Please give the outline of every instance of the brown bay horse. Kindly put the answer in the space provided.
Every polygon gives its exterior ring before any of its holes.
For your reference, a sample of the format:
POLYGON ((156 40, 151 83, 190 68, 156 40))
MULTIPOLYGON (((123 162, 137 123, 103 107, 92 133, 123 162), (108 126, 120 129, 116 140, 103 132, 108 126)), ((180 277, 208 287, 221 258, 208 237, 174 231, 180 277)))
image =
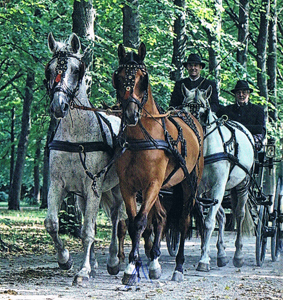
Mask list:
POLYGON ((122 195, 124 200, 129 221, 128 229, 132 243, 132 247, 129 257, 129 263, 124 271, 123 284, 134 285, 141 265, 139 254, 139 245, 141 236, 146 228, 148 219, 154 220, 155 237, 150 254, 149 277, 157 280, 161 275, 161 267, 157 260, 160 255, 160 243, 166 221, 170 219, 170 212, 165 210, 158 196, 160 189, 168 189, 180 184, 181 193, 182 197, 171 204, 178 224, 178 229, 181 233, 180 247, 176 259, 176 265, 172 280, 179 281, 183 280, 184 246, 185 239, 188 235, 191 223, 191 213, 194 206, 196 193, 203 169, 203 155, 202 151, 203 139, 203 134, 201 126, 191 114, 176 111, 172 116, 162 112, 154 100, 149 83, 149 76, 144 61, 146 50, 144 43, 141 43, 137 54, 133 52, 126 53, 124 46, 118 45, 119 68, 113 73, 113 84, 117 93, 117 98, 122 107, 122 121, 118 141, 121 151, 116 163, 122 195), (139 191, 142 195, 142 204, 137 212, 136 196, 139 191))

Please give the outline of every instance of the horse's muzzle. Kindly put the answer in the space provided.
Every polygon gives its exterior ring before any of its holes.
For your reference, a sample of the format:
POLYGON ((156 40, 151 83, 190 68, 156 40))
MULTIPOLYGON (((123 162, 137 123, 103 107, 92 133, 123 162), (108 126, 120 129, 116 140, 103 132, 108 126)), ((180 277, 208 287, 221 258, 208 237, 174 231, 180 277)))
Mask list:
POLYGON ((139 112, 129 113, 127 110, 125 113, 125 121, 128 126, 136 126, 140 118, 140 116, 139 112))
POLYGON ((55 118, 60 119, 65 117, 68 113, 70 106, 66 99, 66 97, 64 94, 60 93, 55 93, 53 99, 53 100, 50 106, 50 111, 54 116, 55 118))

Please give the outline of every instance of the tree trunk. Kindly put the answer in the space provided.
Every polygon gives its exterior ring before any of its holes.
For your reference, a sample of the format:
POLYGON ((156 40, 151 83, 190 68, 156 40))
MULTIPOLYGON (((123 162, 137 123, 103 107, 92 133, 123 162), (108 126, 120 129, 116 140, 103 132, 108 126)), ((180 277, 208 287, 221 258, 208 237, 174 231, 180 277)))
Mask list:
MULTIPOLYGON (((84 52, 83 56, 83 60, 86 65, 87 71, 93 71, 93 55, 92 50, 94 43, 94 30, 95 10, 93 6, 92 0, 86 1, 82 0, 80 1, 74 1, 73 12, 72 16, 73 24, 73 32, 77 34, 80 38, 81 43, 83 52, 84 52)), ((89 100, 91 95, 92 77, 86 74, 85 76, 87 88, 87 93, 89 100)))
POLYGON ((34 204, 39 204, 40 202, 40 173, 39 169, 41 148, 40 141, 38 141, 37 144, 34 161, 34 191, 33 196, 34 200, 34 204))
POLYGON ((268 99, 267 83, 266 64, 266 54, 268 35, 268 22, 270 14, 270 0, 262 0, 261 10, 260 17, 260 25, 258 38, 257 43, 257 65, 258 69, 257 76, 257 83, 260 91, 260 95, 264 97, 267 101, 268 99))
POLYGON ((247 72, 247 65, 248 45, 249 25, 249 0, 240 0, 239 5, 239 18, 238 37, 238 41, 241 45, 237 50, 237 60, 243 67, 247 72))
POLYGON ((13 178, 14 169, 15 153, 15 147, 14 143, 15 139, 14 129, 15 125, 15 110, 14 106, 11 110, 11 134, 10 138, 11 146, 11 152, 10 169, 10 182, 9 186, 11 189, 11 185, 13 178))
POLYGON ((275 109, 268 107, 268 115, 271 120, 277 120, 277 83, 277 1, 273 0, 271 4, 271 16, 269 22, 269 33, 268 48, 267 71, 269 77, 268 81, 269 101, 275 109))
POLYGON ((176 14, 176 18, 174 22, 174 30, 173 49, 172 64, 175 68, 175 70, 170 73, 170 78, 172 81, 176 81, 180 80, 183 76, 183 67, 182 63, 184 62, 185 58, 186 42, 187 38, 185 28, 186 24, 185 20, 186 16, 185 12, 186 2, 185 0, 175 0, 174 3, 177 7, 180 7, 180 9, 175 8, 176 14))
POLYGON ((49 163, 49 153, 48 144, 52 141, 54 133, 58 123, 57 119, 55 119, 52 115, 50 122, 47 134, 47 138, 45 147, 44 148, 44 155, 43 174, 43 183, 41 197, 41 204, 40 208, 43 209, 47 208, 47 200, 49 185, 50 180, 49 163))
POLYGON ((20 210, 20 199, 22 180, 24 170, 25 160, 28 142, 28 138, 30 127, 31 104, 33 99, 33 92, 32 88, 33 88, 35 82, 34 77, 34 72, 31 70, 29 70, 26 81, 25 94, 23 107, 22 122, 22 126, 18 145, 17 154, 17 158, 11 186, 9 195, 8 208, 11 210, 20 210))
POLYGON ((136 49, 138 48, 140 43, 139 32, 140 25, 139 20, 139 1, 137 0, 128 0, 126 3, 130 4, 128 5, 124 5, 122 9, 123 13, 123 43, 125 47, 128 47, 136 49))
POLYGON ((206 30, 208 37, 208 43, 210 46, 208 50, 209 54, 209 73, 214 75, 218 91, 219 91, 220 79, 220 65, 219 61, 220 49, 220 40, 222 21, 221 12, 222 4, 222 0, 215 0, 214 5, 214 9, 215 13, 214 18, 214 26, 211 30, 206 30))

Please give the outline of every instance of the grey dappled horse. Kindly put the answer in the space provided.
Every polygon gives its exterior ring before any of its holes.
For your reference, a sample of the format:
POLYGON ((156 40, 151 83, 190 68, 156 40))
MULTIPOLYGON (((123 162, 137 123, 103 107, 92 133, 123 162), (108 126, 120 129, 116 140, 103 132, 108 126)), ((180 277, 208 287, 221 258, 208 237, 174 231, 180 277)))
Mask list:
POLYGON ((48 209, 45 221, 45 227, 53 239, 57 253, 58 264, 63 269, 69 269, 72 265, 72 259, 68 251, 64 246, 58 234, 58 212, 67 193, 71 192, 77 195, 79 206, 83 214, 82 241, 84 252, 84 256, 81 267, 74 279, 74 284, 78 284, 94 276, 97 265, 94 250, 95 223, 100 203, 111 212, 112 228, 112 237, 107 264, 109 274, 117 274, 119 270, 119 260, 117 256, 117 224, 123 203, 116 173, 115 166, 111 167, 108 172, 104 172, 113 154, 114 135, 118 133, 120 125, 120 118, 89 110, 69 109, 76 104, 86 108, 92 108, 86 93, 86 85, 84 75, 85 69, 80 52, 81 47, 79 39, 76 34, 72 34, 67 43, 56 42, 51 32, 48 37, 48 45, 53 55, 51 61, 47 64, 45 72, 47 89, 51 99, 51 112, 60 122, 56 130, 54 138, 50 145, 50 186, 48 194, 48 209))
POLYGON ((253 231, 253 222, 246 205, 248 197, 248 191, 250 175, 254 160, 254 141, 250 132, 240 123, 222 118, 218 119, 215 114, 211 111, 208 99, 211 92, 211 86, 206 90, 198 90, 200 89, 189 90, 183 85, 183 90, 184 99, 183 104, 185 109, 188 110, 195 115, 202 125, 204 130, 204 152, 205 166, 201 182, 197 193, 201 195, 205 193, 205 197, 218 200, 217 204, 210 207, 208 213, 205 218, 204 239, 202 243, 201 256, 197 269, 200 271, 210 271, 210 259, 209 255, 210 247, 210 240, 215 227, 216 217, 218 221, 219 227, 217 246, 217 264, 220 268, 228 263, 223 240, 225 221, 225 213, 221 205, 225 191, 235 188, 237 193, 231 193, 232 207, 233 212, 236 218, 237 226, 237 236, 235 244, 236 249, 233 261, 235 267, 242 267, 244 260, 244 256, 242 250, 243 244, 242 239, 244 230, 248 232, 253 231))

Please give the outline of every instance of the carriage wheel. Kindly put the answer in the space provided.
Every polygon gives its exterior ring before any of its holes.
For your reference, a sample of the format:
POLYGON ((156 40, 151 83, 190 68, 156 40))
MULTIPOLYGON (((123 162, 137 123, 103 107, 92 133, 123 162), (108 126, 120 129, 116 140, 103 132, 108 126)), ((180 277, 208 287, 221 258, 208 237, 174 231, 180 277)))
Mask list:
POLYGON ((282 207, 283 202, 282 199, 283 190, 282 179, 283 178, 279 177, 277 182, 276 191, 274 202, 274 208, 277 212, 277 217, 272 221, 272 225, 275 229, 275 233, 273 237, 271 237, 271 251, 272 261, 274 262, 278 260, 280 256, 281 247, 282 247, 280 239, 280 236, 282 239, 282 225, 280 221, 281 221, 283 208, 282 207))
POLYGON ((256 230, 256 258, 257 266, 261 267, 264 261, 265 257, 267 242, 266 230, 268 226, 268 214, 267 209, 263 204, 262 206, 261 204, 258 219, 259 217, 258 222, 256 230))
POLYGON ((177 230, 173 228, 169 228, 166 234, 166 238, 167 248, 170 255, 171 256, 175 257, 177 254, 179 248, 180 240, 180 232, 177 230))

